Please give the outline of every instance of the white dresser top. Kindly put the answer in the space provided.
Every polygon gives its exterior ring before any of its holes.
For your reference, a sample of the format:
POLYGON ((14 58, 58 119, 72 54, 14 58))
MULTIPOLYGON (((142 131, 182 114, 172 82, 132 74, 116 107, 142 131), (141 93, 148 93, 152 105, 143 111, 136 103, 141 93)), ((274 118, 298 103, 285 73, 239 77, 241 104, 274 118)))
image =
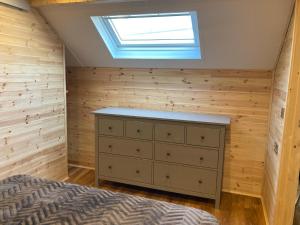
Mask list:
POLYGON ((230 125, 230 117, 225 116, 213 115, 193 113, 175 112, 160 111, 152 110, 139 109, 129 108, 110 107, 108 108, 103 108, 92 112, 97 115, 118 116, 123 116, 127 117, 140 118, 160 120, 164 120, 177 121, 186 122, 203 123, 219 125, 230 125))

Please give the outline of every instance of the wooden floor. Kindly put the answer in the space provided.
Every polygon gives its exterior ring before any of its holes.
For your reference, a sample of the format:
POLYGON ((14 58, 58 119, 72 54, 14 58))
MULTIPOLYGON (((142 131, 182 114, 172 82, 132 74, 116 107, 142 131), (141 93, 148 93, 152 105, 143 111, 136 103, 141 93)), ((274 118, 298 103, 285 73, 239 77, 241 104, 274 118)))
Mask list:
MULTIPOLYGON (((219 219, 220 225, 265 225, 262 207, 260 199, 227 193, 223 193, 221 203, 220 209, 214 209, 214 201, 193 197, 148 189, 105 181, 101 181, 101 188, 103 189, 126 193, 145 197, 153 199, 165 201, 183 205, 200 209, 207 211, 215 216, 219 219)), ((92 170, 76 167, 69 167, 69 177, 68 182, 89 186, 95 186, 94 177, 94 171, 92 170)))

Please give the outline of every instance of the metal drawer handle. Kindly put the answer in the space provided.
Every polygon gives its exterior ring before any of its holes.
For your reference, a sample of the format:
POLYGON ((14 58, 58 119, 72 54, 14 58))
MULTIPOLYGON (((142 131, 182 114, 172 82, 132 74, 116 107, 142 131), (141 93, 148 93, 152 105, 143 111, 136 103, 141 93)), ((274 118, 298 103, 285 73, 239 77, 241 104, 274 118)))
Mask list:
POLYGON ((138 170, 136 170, 136 174, 139 174, 141 172, 138 170))
POLYGON ((112 166, 108 166, 108 169, 112 169, 112 166))
POLYGON ((205 136, 201 136, 201 140, 204 140, 205 138, 205 136))
POLYGON ((203 183, 202 180, 199 180, 198 183, 201 184, 203 183))
POLYGON ((138 148, 137 147, 136 152, 140 152, 140 149, 138 148))
POLYGON ((170 179, 170 176, 168 175, 166 175, 166 179, 170 179))
POLYGON ((200 157, 200 161, 203 161, 204 159, 204 157, 200 157))
POLYGON ((166 154, 167 156, 171 156, 171 155, 168 151, 166 154))
POLYGON ((112 127, 110 126, 107 128, 110 130, 112 130, 112 127))
POLYGON ((172 135, 169 131, 167 134, 167 136, 171 136, 172 135))
POLYGON ((138 128, 136 132, 138 133, 141 133, 141 130, 139 129, 138 128))
POLYGON ((111 150, 112 146, 113 145, 108 145, 108 149, 109 147, 111 150))

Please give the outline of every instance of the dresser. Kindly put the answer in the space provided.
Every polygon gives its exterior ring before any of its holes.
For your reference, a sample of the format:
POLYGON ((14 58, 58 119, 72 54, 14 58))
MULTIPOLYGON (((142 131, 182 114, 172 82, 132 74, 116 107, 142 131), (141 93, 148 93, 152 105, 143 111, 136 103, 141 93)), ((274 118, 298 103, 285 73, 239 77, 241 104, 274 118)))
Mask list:
POLYGON ((96 184, 99 185, 99 180, 106 180, 157 189, 172 192, 213 199, 215 200, 215 207, 219 208, 222 184, 224 153, 225 129, 230 123, 230 118, 223 116, 204 115, 192 113, 170 112, 154 111, 148 110, 112 107, 100 109, 94 112, 95 116, 95 131, 96 180, 96 184))

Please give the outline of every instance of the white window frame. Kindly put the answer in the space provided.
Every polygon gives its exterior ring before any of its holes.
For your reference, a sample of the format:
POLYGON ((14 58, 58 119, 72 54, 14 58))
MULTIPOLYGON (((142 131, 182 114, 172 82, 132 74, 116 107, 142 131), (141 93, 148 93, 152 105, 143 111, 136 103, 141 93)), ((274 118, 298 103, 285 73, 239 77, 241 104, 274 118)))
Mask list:
POLYGON ((197 14, 196 12, 179 12, 175 13, 170 13, 148 14, 132 15, 110 16, 92 16, 91 18, 98 32, 102 38, 111 54, 113 58, 120 59, 201 59, 201 54, 199 36, 199 32, 197 14), (156 17, 177 16, 180 15, 190 15, 192 19, 192 23, 194 36, 194 44, 121 44, 119 40, 117 32, 114 28, 109 20, 115 18, 129 18, 138 17, 142 18, 151 17, 156 17))

